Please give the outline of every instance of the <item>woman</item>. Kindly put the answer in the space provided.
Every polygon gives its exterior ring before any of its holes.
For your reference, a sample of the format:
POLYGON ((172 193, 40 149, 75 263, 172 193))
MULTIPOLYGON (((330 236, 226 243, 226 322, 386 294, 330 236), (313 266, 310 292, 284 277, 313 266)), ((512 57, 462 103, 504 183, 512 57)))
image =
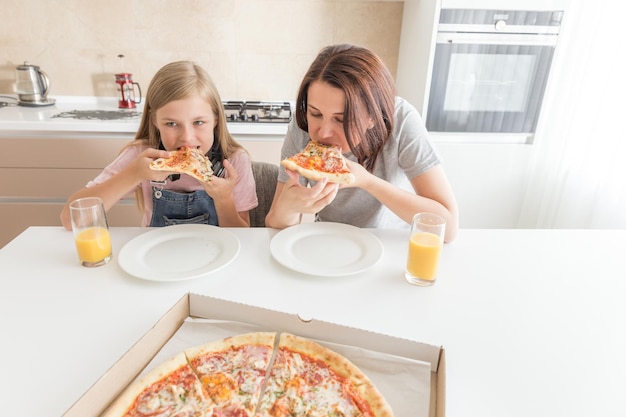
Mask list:
POLYGON ((349 185, 340 185, 322 180, 316 183, 282 167, 272 206, 266 218, 266 226, 283 228, 300 223, 302 213, 314 213, 317 221, 341 222, 361 227, 376 227, 387 228, 408 227, 414 214, 420 212, 434 212, 444 217, 447 223, 445 241, 453 241, 458 229, 458 211, 456 199, 441 164, 441 160, 431 143, 423 122, 416 109, 403 99, 396 96, 393 78, 379 57, 368 49, 351 45, 337 45, 324 48, 315 59, 304 77, 298 93, 294 120, 290 123, 281 153, 283 159, 302 151, 309 140, 328 145, 340 146, 356 181, 349 185))
POLYGON ((231 227, 246 227, 250 225, 249 211, 258 205, 254 178, 252 173, 250 157, 243 147, 229 134, 221 100, 217 89, 206 71, 190 61, 180 61, 165 65, 154 76, 149 86, 142 118, 135 140, 125 147, 117 158, 93 180, 70 197, 61 214, 61 220, 66 229, 71 229, 69 203, 75 199, 88 196, 97 196, 101 198, 107 211, 125 196, 136 191, 138 205, 143 212, 142 225, 155 227, 187 223, 207 224, 231 227), (214 175, 209 182, 202 182, 186 174, 170 176, 171 172, 155 171, 148 167, 154 159, 168 157, 183 146, 196 148, 205 154, 222 162, 226 173, 223 179, 214 175))

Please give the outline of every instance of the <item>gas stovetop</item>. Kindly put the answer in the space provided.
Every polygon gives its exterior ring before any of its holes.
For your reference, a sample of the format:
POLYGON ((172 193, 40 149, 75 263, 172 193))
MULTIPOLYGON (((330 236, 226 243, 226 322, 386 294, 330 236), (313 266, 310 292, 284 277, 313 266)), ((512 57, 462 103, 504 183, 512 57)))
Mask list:
POLYGON ((292 114, 291 104, 289 102, 267 101, 225 101, 223 104, 226 117, 229 122, 256 123, 287 123, 291 120, 292 114))

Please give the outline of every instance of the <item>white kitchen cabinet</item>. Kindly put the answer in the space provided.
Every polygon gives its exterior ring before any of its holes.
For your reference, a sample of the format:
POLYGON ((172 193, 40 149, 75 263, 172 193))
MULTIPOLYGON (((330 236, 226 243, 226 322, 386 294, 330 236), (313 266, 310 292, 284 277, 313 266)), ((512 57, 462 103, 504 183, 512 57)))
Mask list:
MULTIPOLYGON (((84 138, 40 137, 34 134, 30 137, 0 138, 0 175, 3 179, 0 183, 0 247, 2 247, 29 226, 41 226, 60 225, 59 214, 68 197, 74 192, 84 186, 117 156, 119 152, 132 138, 90 138, 87 133, 84 138)), ((253 160, 263 161, 278 164, 280 159, 280 150, 283 138, 279 135, 258 135, 245 134, 234 136, 250 153, 253 160)), ((110 226, 139 226, 141 222, 141 214, 138 210, 134 198, 122 200, 107 213, 110 226)))
MULTIPOLYGON (((97 175, 103 167, 113 160, 129 139, 58 139, 30 137, 0 138, 0 176, 4 179, 0 184, 0 248, 29 226, 40 225, 61 225, 59 215, 68 197, 97 175)), ((140 226, 141 216, 132 197, 113 207, 107 214, 110 226, 140 226)))
POLYGON ((403 19, 400 40, 396 81, 398 94, 410 102, 424 117, 427 98, 427 93, 430 87, 429 81, 431 77, 432 67, 431 63, 434 55, 435 35, 437 27, 441 5, 441 0, 405 0, 403 12, 403 19))

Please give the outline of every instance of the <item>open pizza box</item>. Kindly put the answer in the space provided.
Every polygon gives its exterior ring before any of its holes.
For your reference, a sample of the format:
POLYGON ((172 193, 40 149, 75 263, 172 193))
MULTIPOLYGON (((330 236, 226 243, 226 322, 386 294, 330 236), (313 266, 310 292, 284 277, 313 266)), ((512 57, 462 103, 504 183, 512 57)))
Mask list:
POLYGON ((185 348, 237 334, 258 331, 286 332, 311 339, 340 353, 357 365, 373 382, 391 405, 397 417, 445 417, 445 350, 441 347, 316 320, 303 319, 294 315, 191 293, 184 296, 142 337, 66 412, 62 417, 99 417, 126 387, 156 366, 185 348))

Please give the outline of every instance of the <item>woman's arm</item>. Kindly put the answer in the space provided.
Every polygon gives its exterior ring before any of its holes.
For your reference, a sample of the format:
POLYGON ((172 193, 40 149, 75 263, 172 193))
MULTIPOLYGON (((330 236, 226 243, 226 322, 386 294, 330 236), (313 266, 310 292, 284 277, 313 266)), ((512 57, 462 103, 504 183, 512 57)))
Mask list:
POLYGON ((410 225, 413 215, 419 212, 431 212, 442 216, 446 221, 445 241, 450 243, 455 237, 458 230, 458 208, 455 196, 445 174, 442 166, 438 165, 426 172, 412 179, 411 183, 415 193, 411 193, 369 173, 359 164, 348 161, 350 168, 355 175, 356 181, 350 186, 356 186, 364 189, 384 205, 410 225))

